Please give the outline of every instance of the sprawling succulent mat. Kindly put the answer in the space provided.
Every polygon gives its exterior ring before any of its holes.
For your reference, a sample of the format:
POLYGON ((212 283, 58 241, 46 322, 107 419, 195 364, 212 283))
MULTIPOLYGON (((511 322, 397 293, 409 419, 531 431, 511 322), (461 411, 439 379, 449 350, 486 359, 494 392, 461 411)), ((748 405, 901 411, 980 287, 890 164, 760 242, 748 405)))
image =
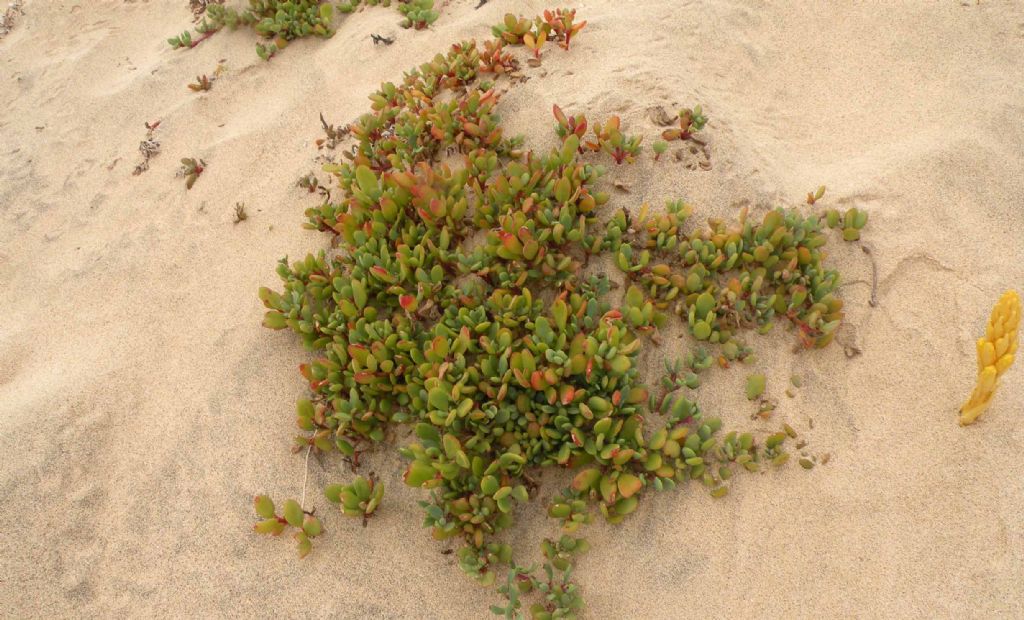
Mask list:
MULTIPOLYGON (((854 240, 867 219, 861 211, 808 216, 797 210, 772 209, 756 221, 743 210, 736 221, 689 227, 690 205, 673 200, 659 213, 612 211, 608 193, 596 190, 603 155, 624 162, 639 153, 639 141, 622 137, 617 118, 595 127, 593 141, 584 142, 587 119, 554 109, 562 146, 542 154, 503 134, 496 85, 513 88, 518 61, 506 46, 525 43, 536 55, 547 40, 567 48, 580 27, 572 12, 556 11, 530 21, 509 15, 490 41, 460 43, 370 96, 372 110, 349 127, 355 143, 345 163, 327 166, 341 189, 307 213, 307 227, 329 234, 334 250, 277 266, 284 290, 261 289, 267 328, 293 330, 317 359, 300 367, 313 395, 298 404, 299 447, 354 458, 367 446, 384 440, 388 426, 410 425, 415 440, 399 449, 409 461, 404 483, 424 490, 424 523, 436 539, 460 539, 460 566, 483 584, 498 584, 505 601, 494 613, 517 617, 525 603, 534 618, 573 617, 583 602, 571 577, 573 556, 588 546, 574 535, 595 511, 614 524, 633 513, 644 495, 694 480, 721 498, 733 473, 786 463, 787 431, 763 437, 725 429, 675 388, 698 383, 696 375, 717 360, 722 367, 751 353, 741 334, 768 331, 777 319, 793 324, 804 347, 826 346, 842 319, 842 301, 834 295, 840 275, 821 263, 830 224, 854 240), (565 530, 560 539, 543 541, 545 564, 539 569, 516 565, 512 548, 497 536, 536 492, 531 473, 546 467, 571 467, 576 477, 546 511, 565 530), (693 336, 719 351, 690 353, 686 380, 677 364, 656 396, 638 376, 637 355, 673 315, 684 320, 693 336), (626 274, 627 286, 614 291, 604 275, 584 275, 589 258, 607 253, 626 274)), ((280 517, 269 498, 257 497, 258 531, 276 534, 295 526, 302 555, 322 529, 319 520, 290 499, 280 517)), ((380 504, 384 486, 359 476, 349 485, 333 485, 324 492, 344 513, 367 519, 380 504)), ((703 121, 699 109, 682 113, 677 139, 703 121)), ((755 375, 747 392, 765 389, 755 375)))

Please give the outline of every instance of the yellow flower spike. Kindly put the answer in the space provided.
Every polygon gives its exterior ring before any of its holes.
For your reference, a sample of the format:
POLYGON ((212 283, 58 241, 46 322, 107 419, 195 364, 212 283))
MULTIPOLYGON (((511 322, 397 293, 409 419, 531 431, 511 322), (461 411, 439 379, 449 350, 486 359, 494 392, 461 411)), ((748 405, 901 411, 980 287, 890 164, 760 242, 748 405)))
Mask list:
POLYGON ((977 384, 968 401, 960 408, 960 425, 964 426, 972 423, 987 409, 998 383, 998 379, 1013 363, 1018 347, 1018 331, 1021 313, 1021 303, 1019 297, 1015 291, 1010 290, 1003 294, 995 306, 986 328, 985 337, 979 339, 976 344, 979 370, 977 384))

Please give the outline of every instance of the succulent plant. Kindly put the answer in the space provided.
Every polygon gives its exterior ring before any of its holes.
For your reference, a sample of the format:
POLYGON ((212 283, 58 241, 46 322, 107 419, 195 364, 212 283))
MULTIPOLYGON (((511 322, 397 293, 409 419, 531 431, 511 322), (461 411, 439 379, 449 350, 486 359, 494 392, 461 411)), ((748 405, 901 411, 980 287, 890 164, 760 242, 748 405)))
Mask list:
POLYGON ((806 202, 809 205, 813 205, 824 196, 826 189, 825 185, 820 185, 815 192, 808 192, 806 202))
POLYGON ((1002 295, 994 307, 987 325, 985 335, 977 340, 976 345, 978 360, 978 374, 977 383, 968 400, 960 409, 960 426, 972 424, 988 408, 997 386, 999 379, 1013 363, 1018 347, 1018 332, 1021 315, 1021 303, 1018 294, 1010 289, 1002 295))
POLYGON ((754 400, 761 396, 765 389, 766 379, 763 374, 753 374, 748 377, 746 385, 746 395, 748 400, 754 400))
POLYGON ((694 133, 703 129, 708 119, 703 114, 701 106, 697 105, 693 109, 687 108, 682 109, 678 114, 679 128, 672 128, 663 131, 662 135, 663 139, 668 141, 677 140, 687 140, 692 138, 694 133))
POLYGON ((358 475, 349 485, 333 484, 326 487, 324 493, 327 499, 333 503, 339 504, 342 513, 348 516, 362 518, 364 525, 369 517, 373 515, 375 511, 379 506, 384 494, 384 486, 372 474, 368 479, 358 475))
POLYGON ((620 164, 624 162, 633 163, 640 150, 640 143, 643 137, 631 136, 625 136, 620 130, 620 120, 618 116, 612 116, 604 125, 598 124, 593 125, 593 132, 596 140, 586 142, 586 147, 594 152, 602 151, 611 155, 616 164, 620 164))
POLYGON ((555 11, 545 10, 543 14, 544 23, 552 39, 558 42, 559 46, 566 50, 569 49, 571 39, 587 25, 586 21, 574 23, 576 13, 575 9, 556 9, 555 11))
POLYGON ((661 155, 666 151, 668 147, 668 143, 662 140, 653 142, 652 149, 655 154, 655 161, 659 160, 661 155))
POLYGON ((186 181, 186 188, 190 191, 198 177, 205 171, 206 163, 203 159, 189 158, 181 158, 182 165, 177 175, 184 177, 186 181))
MULTIPOLYGON (((571 578, 571 557, 587 546, 572 536, 597 513, 616 524, 640 508, 645 492, 667 490, 696 479, 715 497, 725 496, 734 470, 756 470, 786 461, 786 432, 757 441, 751 433, 721 432, 722 424, 681 393, 699 387, 699 372, 751 357, 740 332, 769 330, 776 316, 790 320, 805 346, 828 345, 842 316, 837 273, 822 265, 825 238, 819 218, 777 208, 756 222, 742 210, 738 223, 686 228, 693 206, 673 200, 657 215, 644 205, 635 219, 625 209, 607 213, 610 196, 596 186, 605 169, 583 160, 596 151, 608 152, 617 162, 633 161, 641 140, 622 135, 617 117, 593 127, 595 142, 587 142, 587 119, 553 108, 560 144, 546 152, 527 150, 520 136, 506 136, 498 110, 503 85, 517 65, 506 45, 524 45, 539 52, 543 39, 568 43, 582 27, 571 12, 557 11, 532 20, 508 14, 493 30, 495 40, 460 42, 372 93, 370 110, 340 131, 321 120, 331 142, 352 139, 339 161, 323 166, 338 187, 306 212, 306 228, 327 233, 335 250, 279 262, 280 290, 260 289, 267 328, 293 331, 313 355, 299 370, 311 393, 296 405, 297 449, 357 459, 364 447, 383 441, 397 424, 411 428, 413 438, 399 450, 407 462, 403 483, 423 491, 423 524, 437 540, 460 541, 459 566, 476 580, 499 588, 509 602, 493 611, 514 618, 528 596, 534 618, 572 617, 583 602, 571 578), (546 561, 540 572, 512 564, 512 547, 498 539, 536 494, 535 472, 554 466, 572 469, 572 483, 545 508, 568 535, 543 544, 546 561), (704 346, 669 366, 663 394, 654 397, 641 379, 637 356, 674 314, 704 346), (627 286, 615 291, 607 276, 584 275, 588 259, 609 254, 627 275, 627 286)), ((351 485, 329 487, 327 496, 355 517, 372 515, 383 487, 359 477, 351 485)), ((694 130, 704 122, 698 108, 683 125, 694 130)))
POLYGON ((437 19, 439 15, 438 11, 434 10, 434 0, 409 0, 398 5, 398 10, 406 17, 401 24, 403 28, 413 28, 417 30, 425 29, 437 19))
POLYGON ((194 39, 188 30, 167 40, 173 49, 194 47, 225 27, 235 31, 240 25, 253 28, 261 37, 272 40, 269 44, 257 43, 257 55, 267 61, 275 54, 286 47, 289 41, 309 36, 328 38, 335 34, 332 25, 333 5, 319 0, 249 0, 249 7, 242 11, 219 4, 210 3, 205 5, 205 14, 196 28, 199 38, 194 39))
POLYGON ((284 501, 281 514, 278 514, 274 503, 269 496, 259 495, 254 498, 255 511, 261 520, 254 525, 254 529, 257 533, 278 536, 290 527, 296 529, 294 537, 298 545, 298 551, 300 558, 306 557, 312 549, 312 539, 320 535, 323 530, 320 521, 310 512, 304 511, 299 503, 291 499, 284 501))

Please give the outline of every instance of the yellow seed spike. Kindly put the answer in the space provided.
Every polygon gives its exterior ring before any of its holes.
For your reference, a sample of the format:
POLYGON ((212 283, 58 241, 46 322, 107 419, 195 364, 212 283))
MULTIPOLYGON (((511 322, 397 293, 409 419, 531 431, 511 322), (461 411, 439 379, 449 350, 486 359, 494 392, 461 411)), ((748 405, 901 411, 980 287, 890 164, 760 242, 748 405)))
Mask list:
POLYGON ((1008 354, 1003 356, 996 362, 995 367, 998 375, 1002 375, 1012 364, 1015 358, 1014 354, 1008 354))
POLYGON ((985 367, 990 366, 995 363, 996 357, 996 353, 992 343, 985 340, 979 341, 978 349, 979 371, 983 370, 985 367))
POLYGON ((1012 365, 1018 346, 1018 333, 1021 311, 1020 299, 1016 292, 1011 290, 1003 294, 995 306, 986 327, 985 336, 976 342, 979 372, 976 386, 967 402, 960 408, 960 425, 972 424, 987 408, 998 384, 999 377, 1012 365))

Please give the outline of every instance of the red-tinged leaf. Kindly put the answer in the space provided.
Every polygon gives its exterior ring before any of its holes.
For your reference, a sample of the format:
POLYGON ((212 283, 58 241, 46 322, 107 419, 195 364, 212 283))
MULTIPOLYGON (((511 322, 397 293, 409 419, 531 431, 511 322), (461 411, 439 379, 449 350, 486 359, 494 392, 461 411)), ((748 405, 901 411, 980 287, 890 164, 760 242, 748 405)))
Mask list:
POLYGON ((622 398, 621 391, 617 390, 613 392, 611 399, 613 404, 617 407, 621 402, 622 398))
POLYGON ((553 106, 553 112, 554 116, 559 124, 563 126, 568 126, 568 121, 566 117, 560 107, 556 103, 553 106))
POLYGON ((373 382, 375 375, 372 371, 367 371, 365 370, 354 373, 354 378, 357 383, 364 384, 368 384, 373 382))
POLYGON ((406 311, 410 312, 415 310, 418 305, 417 298, 412 295, 405 294, 399 296, 399 302, 401 307, 406 311))
POLYGON ((265 315, 263 323, 263 326, 271 329, 278 330, 287 327, 287 318, 279 312, 275 311, 268 311, 265 315))
POLYGON ((285 527, 285 523, 276 518, 271 518, 260 521, 254 525, 254 531, 261 534, 268 534, 276 536, 282 533, 285 527))
POLYGON ((533 389, 539 391, 543 390, 547 385, 544 379, 543 374, 539 371, 535 370, 531 375, 530 384, 533 389))
POLYGON ((275 515, 275 507, 273 501, 268 496, 262 495, 254 497, 254 507, 258 515, 264 519, 272 519, 275 515))

